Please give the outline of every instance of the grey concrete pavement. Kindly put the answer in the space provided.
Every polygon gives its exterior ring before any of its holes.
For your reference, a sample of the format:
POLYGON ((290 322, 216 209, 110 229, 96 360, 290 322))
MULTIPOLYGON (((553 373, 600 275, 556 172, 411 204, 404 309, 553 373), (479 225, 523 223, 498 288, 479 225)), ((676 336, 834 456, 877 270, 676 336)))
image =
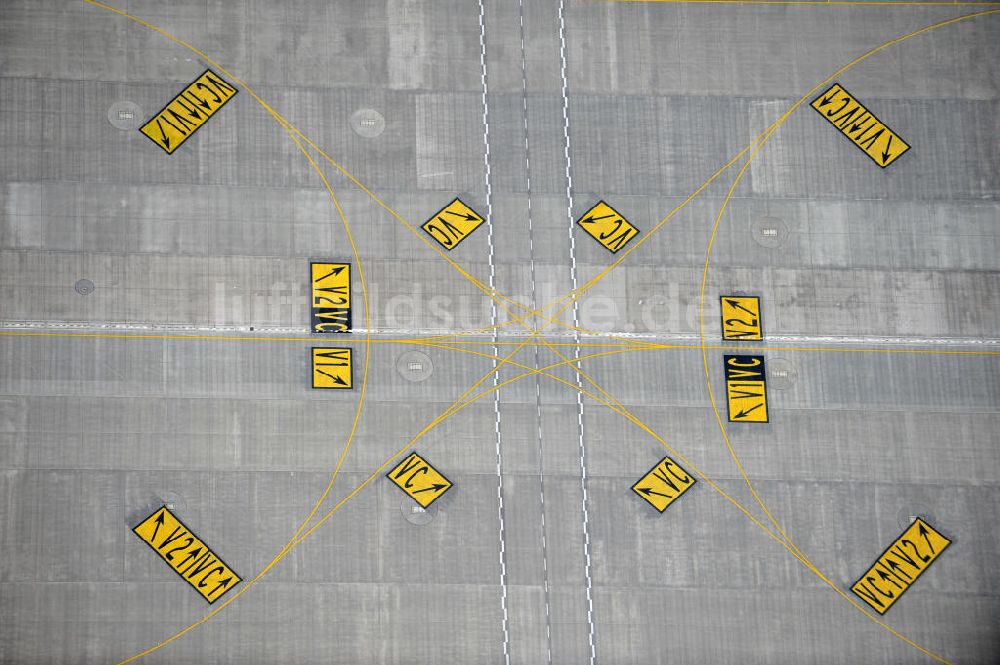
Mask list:
MULTIPOLYGON (((581 325, 602 333, 685 347, 649 349, 585 360, 582 369, 705 476, 661 515, 629 488, 665 454, 657 440, 592 398, 580 410, 571 386, 531 375, 501 389, 498 406, 502 468, 498 479, 494 396, 486 394, 412 443, 411 439, 492 368, 490 335, 466 335, 459 349, 397 343, 427 333, 458 333, 490 325, 490 300, 422 241, 421 223, 457 196, 485 216, 488 176, 494 244, 483 226, 445 256, 485 284, 494 264, 498 290, 523 304, 546 304, 599 274, 616 258, 571 222, 603 198, 646 234, 812 86, 866 51, 907 33, 991 5, 909 6, 543 2, 454 2, 110 2, 204 51, 241 79, 336 162, 312 153, 343 208, 349 235, 319 176, 279 125, 244 89, 172 155, 108 119, 118 104, 134 104, 143 123, 208 66, 199 55, 132 21, 84 2, 8 0, 0 5, 0 663, 115 663, 148 649, 204 617, 212 609, 130 529, 163 503, 249 583, 283 548, 322 495, 349 442, 341 470, 317 517, 364 487, 228 608, 139 662, 344 664, 921 663, 934 661, 852 607, 721 494, 740 502, 764 527, 772 527, 739 475, 713 413, 709 384, 734 450, 774 518, 833 585, 856 600, 849 587, 918 514, 953 542, 883 618, 887 626, 950 663, 993 663, 1000 653, 996 518, 1000 510, 999 255, 998 14, 958 22, 889 47, 836 78, 914 147, 886 170, 880 169, 807 105, 796 111, 759 153, 711 234, 735 171, 726 172, 580 299, 581 325), (762 296, 765 342, 736 345, 789 373, 769 377, 770 424, 727 423, 721 348, 709 348, 707 381, 698 339, 720 346, 718 296, 737 292, 762 296), (324 259, 354 263, 354 323, 375 335, 308 337, 308 261, 324 259), (455 483, 426 513, 384 477, 386 460, 413 448, 455 483), (312 390, 308 348, 326 344, 353 348, 354 391, 312 390), (426 379, 406 370, 415 350, 426 379), (483 125, 484 101, 490 122, 488 162, 483 125), (344 167, 384 205, 342 175, 344 167)), ((513 359, 532 368, 560 362, 552 350, 528 346, 513 359)), ((523 327, 513 323, 498 335, 501 354, 526 340, 523 327)), ((556 325, 547 337, 571 357, 572 331, 556 325)), ((575 386, 576 374, 562 366, 549 372, 575 386)), ((526 371, 506 365, 501 381, 526 371)), ((587 335, 584 344, 619 342, 587 335)))

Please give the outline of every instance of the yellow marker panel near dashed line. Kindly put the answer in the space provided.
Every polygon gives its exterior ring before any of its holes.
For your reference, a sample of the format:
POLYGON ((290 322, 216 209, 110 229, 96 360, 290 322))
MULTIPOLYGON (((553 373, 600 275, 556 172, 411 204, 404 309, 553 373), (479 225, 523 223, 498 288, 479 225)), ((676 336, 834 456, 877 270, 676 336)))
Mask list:
POLYGON ((352 353, 350 348, 321 348, 313 347, 312 352, 312 389, 349 389, 353 388, 352 377, 352 353))
POLYGON ((443 247, 447 250, 452 250, 482 224, 484 219, 457 197, 453 201, 439 211, 422 225, 423 229, 443 247))
POLYGON ((876 562, 852 587, 852 591, 868 604, 873 609, 881 615, 888 611, 899 598, 940 555, 952 542, 938 532, 922 519, 918 518, 878 557, 876 562))
POLYGON ((766 378, 764 357, 747 355, 724 355, 724 362, 729 422, 749 422, 768 423, 768 410, 766 392, 766 378))
POLYGON ((752 296, 721 296, 722 330, 722 339, 728 341, 762 341, 762 324, 760 312, 760 298, 752 296))
POLYGON ((155 551, 171 569, 185 580, 209 603, 213 603, 242 580, 229 566, 164 506, 158 509, 133 529, 134 533, 155 551))
POLYGON ((210 70, 206 71, 189 85, 150 120, 140 128, 141 132, 170 155, 237 93, 237 89, 210 70))
POLYGON ((586 232, 612 253, 616 253, 638 234, 639 230, 614 209, 602 200, 584 214, 577 222, 586 232))
POLYGON ((673 460, 667 455, 636 483, 632 486, 632 490, 661 513, 672 503, 691 487, 697 481, 673 460))
POLYGON ((835 83, 832 87, 811 102, 812 107, 881 167, 885 168, 910 149, 910 145, 881 121, 841 86, 835 83))
POLYGON ((310 267, 311 293, 311 333, 350 333, 352 323, 351 310, 351 265, 346 263, 311 262, 310 267))
POLYGON ((424 508, 429 506, 452 487, 452 483, 420 456, 414 452, 388 473, 386 475, 392 482, 424 508))

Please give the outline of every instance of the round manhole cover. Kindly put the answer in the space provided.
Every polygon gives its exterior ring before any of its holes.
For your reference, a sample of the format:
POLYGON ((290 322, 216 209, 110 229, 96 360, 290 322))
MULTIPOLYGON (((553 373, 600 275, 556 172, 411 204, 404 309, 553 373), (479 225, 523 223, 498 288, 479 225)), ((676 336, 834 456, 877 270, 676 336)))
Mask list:
POLYGON ((142 112, 141 107, 134 103, 129 101, 120 101, 112 104, 109 109, 107 116, 110 123, 115 127, 121 130, 131 130, 138 129, 142 122, 142 112))
POLYGON ((766 360, 768 386, 774 389, 783 390, 791 387, 795 382, 797 378, 797 369, 791 362, 786 359, 780 358, 775 358, 766 360))
POLYGON ((788 235, 788 228, 784 221, 776 217, 768 216, 764 216, 751 221, 750 226, 750 231, 755 242, 760 245, 769 248, 778 248, 784 244, 788 235))
POLYGON ((91 280, 83 278, 77 281, 74 286, 75 291, 79 294, 85 296, 90 294, 96 289, 94 284, 91 280))
POLYGON ((385 129, 385 120, 381 113, 373 109, 359 109, 350 117, 350 124, 353 131, 360 136, 367 138, 374 138, 380 135, 385 129))
POLYGON ((412 524, 420 526, 425 525, 432 521, 438 510, 434 504, 425 508, 414 502, 412 498, 405 496, 400 506, 401 513, 406 521, 412 524))
POLYGON ((397 370, 402 377, 407 380, 413 382, 420 382, 429 378, 433 372, 433 365, 430 357, 423 353, 418 351, 409 351, 402 354, 397 361, 397 370))

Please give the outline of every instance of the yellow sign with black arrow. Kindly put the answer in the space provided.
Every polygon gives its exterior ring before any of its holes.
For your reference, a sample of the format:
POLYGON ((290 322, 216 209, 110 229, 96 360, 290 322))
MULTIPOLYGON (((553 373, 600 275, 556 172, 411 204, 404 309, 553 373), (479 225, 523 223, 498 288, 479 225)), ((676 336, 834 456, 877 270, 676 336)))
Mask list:
POLYGON ((852 591, 880 615, 888 611, 899 598, 940 555, 952 543, 922 519, 918 517, 878 558, 868 571, 852 586, 852 591))
POLYGON ((639 230, 608 204, 601 200, 581 217, 577 222, 586 232, 612 253, 616 253, 638 234, 639 230))
POLYGON ((691 487, 697 481, 673 460, 668 456, 665 457, 636 483, 632 486, 632 490, 661 513, 671 504, 691 487))
POLYGON ((766 377, 764 356, 747 355, 724 355, 724 362, 729 422, 751 422, 768 423, 768 410, 766 392, 766 377))
POLYGON ((414 452, 388 473, 387 477, 399 488, 425 509, 451 488, 453 484, 419 455, 414 452))
POLYGON ((172 154, 211 117, 237 93, 237 89, 210 70, 206 71, 189 85, 142 127, 139 130, 168 154, 172 154))
POLYGON ((352 325, 351 308, 351 265, 346 263, 311 262, 310 267, 311 295, 311 333, 349 333, 352 325))
POLYGON ((762 324, 760 310, 760 298, 753 296, 721 296, 722 328, 722 339, 728 341, 762 341, 762 324))
POLYGON ((193 587, 211 605, 241 581, 240 577, 185 526, 167 507, 163 506, 134 528, 133 532, 156 552, 170 568, 193 587))
POLYGON ((443 247, 449 251, 456 247, 477 228, 484 222, 483 218, 457 197, 453 201, 439 211, 422 225, 423 229, 443 247))
POLYGON ((879 166, 885 168, 910 149, 910 145, 880 120, 841 86, 835 83, 832 87, 811 102, 811 106, 830 123, 836 127, 879 166))
POLYGON ((350 348, 324 348, 312 347, 312 389, 349 389, 353 388, 352 379, 352 352, 350 348))

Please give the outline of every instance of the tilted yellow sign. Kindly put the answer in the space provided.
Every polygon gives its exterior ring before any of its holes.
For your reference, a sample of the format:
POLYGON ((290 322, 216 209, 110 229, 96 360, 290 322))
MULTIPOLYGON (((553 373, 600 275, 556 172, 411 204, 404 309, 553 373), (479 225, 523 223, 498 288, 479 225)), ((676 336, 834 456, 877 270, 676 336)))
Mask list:
POLYGON ((351 266, 347 263, 334 263, 314 262, 310 264, 311 288, 311 333, 349 333, 352 325, 351 308, 351 266))
POLYGON ((456 198, 423 224, 422 228, 443 247, 450 251, 482 224, 484 219, 461 200, 456 198))
POLYGON ((720 299, 721 303, 722 323, 722 335, 724 341, 762 341, 762 325, 760 313, 760 298, 748 296, 722 296, 720 299))
POLYGON ((313 347, 312 352, 312 389, 349 389, 353 388, 352 379, 352 353, 350 348, 321 348, 313 347))
POLYGON ((638 234, 639 230, 629 222, 619 213, 602 200, 584 214, 577 222, 586 232, 612 253, 616 253, 638 234))
POLYGON ((201 76, 188 86, 139 130, 170 155, 237 93, 237 89, 210 70, 206 70, 201 76))
POLYGON ((895 161, 910 148, 910 145, 883 123, 839 84, 834 84, 830 89, 812 101, 811 106, 883 169, 895 161))
POLYGON ((875 563, 852 587, 852 591, 880 615, 886 613, 898 599, 939 556, 951 544, 950 540, 938 532, 922 519, 918 518, 878 558, 875 563))
POLYGON ((415 451, 386 475, 392 482, 424 508, 426 508, 451 488, 452 483, 420 456, 415 451))
POLYGON ((768 422, 768 412, 766 392, 766 378, 764 357, 747 355, 724 355, 724 362, 729 422, 768 422))
POLYGON ((697 481, 668 456, 664 458, 637 482, 632 486, 632 490, 661 513, 697 481))
POLYGON ((211 604, 240 582, 241 578, 199 539, 176 517, 165 506, 158 509, 133 529, 134 533, 155 551, 170 568, 186 581, 211 604))

